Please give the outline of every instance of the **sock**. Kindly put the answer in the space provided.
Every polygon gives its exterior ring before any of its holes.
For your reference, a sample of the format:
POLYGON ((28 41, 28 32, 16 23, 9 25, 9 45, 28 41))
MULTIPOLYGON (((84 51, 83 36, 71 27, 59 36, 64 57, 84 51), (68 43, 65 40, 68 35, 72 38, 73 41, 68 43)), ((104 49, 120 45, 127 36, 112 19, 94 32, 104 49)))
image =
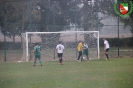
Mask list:
POLYGON ((36 59, 34 62, 34 66, 36 63, 36 59))
POLYGON ((83 59, 82 55, 80 58, 81 62, 83 59))
POLYGON ((88 61, 89 59, 89 57, 87 56, 88 61))
POLYGON ((59 59, 60 64, 61 63, 61 59, 59 59))
POLYGON ((105 54, 108 59, 109 59, 108 54, 105 54))
POLYGON ((61 64, 62 62, 62 57, 61 59, 61 64))
POLYGON ((39 60, 39 61, 42 66, 42 60, 39 60))

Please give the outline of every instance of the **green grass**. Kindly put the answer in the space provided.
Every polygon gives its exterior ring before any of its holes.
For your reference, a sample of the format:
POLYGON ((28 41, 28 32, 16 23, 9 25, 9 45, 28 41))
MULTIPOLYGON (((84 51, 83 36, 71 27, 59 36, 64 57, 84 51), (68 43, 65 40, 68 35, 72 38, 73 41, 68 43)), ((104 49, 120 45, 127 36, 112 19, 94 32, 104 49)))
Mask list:
POLYGON ((127 59, 121 58, 123 59, 110 59, 109 61, 103 60, 105 59, 93 60, 89 62, 84 61, 82 62, 73 61, 71 62, 69 61, 65 62, 64 60, 64 65, 59 65, 58 61, 44 62, 42 68, 39 63, 40 62, 37 62, 37 66, 31 66, 34 64, 31 62, 21 62, 23 63, 12 62, 0 63, 0 88, 132 88, 133 86, 133 59, 129 58, 127 59))

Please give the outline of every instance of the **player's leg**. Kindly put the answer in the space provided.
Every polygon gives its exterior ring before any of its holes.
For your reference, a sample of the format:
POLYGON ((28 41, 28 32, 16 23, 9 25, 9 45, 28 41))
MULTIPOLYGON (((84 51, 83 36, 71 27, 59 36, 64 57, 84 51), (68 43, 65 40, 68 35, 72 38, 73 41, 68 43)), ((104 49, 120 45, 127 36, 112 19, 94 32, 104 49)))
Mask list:
POLYGON ((80 61, 84 61, 83 60, 84 55, 82 54, 80 58, 80 61))
POLYGON ((85 54, 85 52, 86 51, 82 50, 82 55, 80 56, 80 60, 83 61, 83 58, 85 54))
POLYGON ((39 61, 42 67, 42 60, 40 58, 39 61))
POLYGON ((87 58, 88 61, 89 59, 89 53, 87 49, 85 54, 87 58))
POLYGON ((58 53, 59 63, 61 63, 61 53, 58 53))
POLYGON ((89 54, 86 55, 87 59, 87 62, 89 62, 89 58, 90 60, 89 55, 89 54))
MULTIPOLYGON (((86 49, 84 49, 82 53, 82 55, 83 57, 86 56, 88 61, 89 59, 88 54, 88 50, 86 49)), ((82 59, 83 59, 83 58, 82 58, 82 59)))
POLYGON ((60 55, 60 64, 63 65, 62 61, 64 60, 62 60, 63 54, 62 52, 60 55))
POLYGON ((36 53, 34 53, 34 59, 35 57, 34 61, 34 65, 32 66, 36 66, 36 62, 37 58, 36 57, 36 53))
POLYGON ((79 60, 82 55, 82 51, 79 51, 78 59, 76 60, 79 60))
POLYGON ((105 52, 105 54, 107 58, 108 61, 109 59, 108 53, 109 49, 106 49, 105 52))
POLYGON ((40 56, 39 54, 38 58, 41 65, 42 66, 41 54, 40 56))
POLYGON ((36 66, 36 61, 37 59, 35 55, 34 65, 32 66, 36 66))

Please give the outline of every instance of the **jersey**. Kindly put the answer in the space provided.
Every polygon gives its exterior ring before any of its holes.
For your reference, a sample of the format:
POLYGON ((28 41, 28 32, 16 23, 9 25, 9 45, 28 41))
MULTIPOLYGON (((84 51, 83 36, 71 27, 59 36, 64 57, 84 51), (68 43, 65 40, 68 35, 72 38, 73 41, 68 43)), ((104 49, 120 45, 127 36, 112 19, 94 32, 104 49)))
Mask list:
POLYGON ((109 43, 106 39, 104 42, 105 46, 105 50, 106 49, 110 48, 109 43))
POLYGON ((56 47, 57 51, 57 53, 63 53, 64 47, 64 45, 60 44, 59 43, 56 47))
POLYGON ((41 48, 41 47, 37 45, 37 46, 34 47, 35 53, 36 54, 40 54, 41 48))
POLYGON ((79 50, 77 51, 82 51, 83 46, 82 43, 79 43, 77 49, 79 50))
POLYGON ((82 53, 83 55, 87 55, 88 57, 88 45, 86 44, 83 45, 83 49, 82 53))
POLYGON ((86 44, 84 44, 83 47, 84 49, 88 49, 88 45, 86 44))

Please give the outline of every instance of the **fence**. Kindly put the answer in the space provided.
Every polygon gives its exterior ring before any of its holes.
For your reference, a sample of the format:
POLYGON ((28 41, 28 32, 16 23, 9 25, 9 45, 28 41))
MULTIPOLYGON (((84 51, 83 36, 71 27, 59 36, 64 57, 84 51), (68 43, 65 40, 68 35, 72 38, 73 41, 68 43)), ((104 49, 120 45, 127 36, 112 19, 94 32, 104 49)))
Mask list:
POLYGON ((132 28, 131 24, 133 24, 131 19, 128 19, 128 23, 126 27, 124 21, 118 16, 116 14, 113 8, 114 6, 114 1, 112 0, 99 1, 95 0, 47 0, 49 1, 43 0, 3 0, 1 1, 0 2, 0 31, 1 29, 0 38, 0 61, 16 61, 21 60, 22 54, 22 43, 21 33, 30 32, 42 32, 73 31, 99 31, 100 35, 100 42, 101 46, 100 51, 101 52, 100 56, 101 58, 105 58, 105 56, 103 50, 103 43, 102 38, 104 38, 108 39, 111 44, 110 45, 111 47, 109 53, 112 58, 115 57, 133 57, 132 52, 133 54, 133 45, 132 41, 133 41, 131 30, 132 28), (125 44, 126 39, 129 44, 127 45, 125 44))

